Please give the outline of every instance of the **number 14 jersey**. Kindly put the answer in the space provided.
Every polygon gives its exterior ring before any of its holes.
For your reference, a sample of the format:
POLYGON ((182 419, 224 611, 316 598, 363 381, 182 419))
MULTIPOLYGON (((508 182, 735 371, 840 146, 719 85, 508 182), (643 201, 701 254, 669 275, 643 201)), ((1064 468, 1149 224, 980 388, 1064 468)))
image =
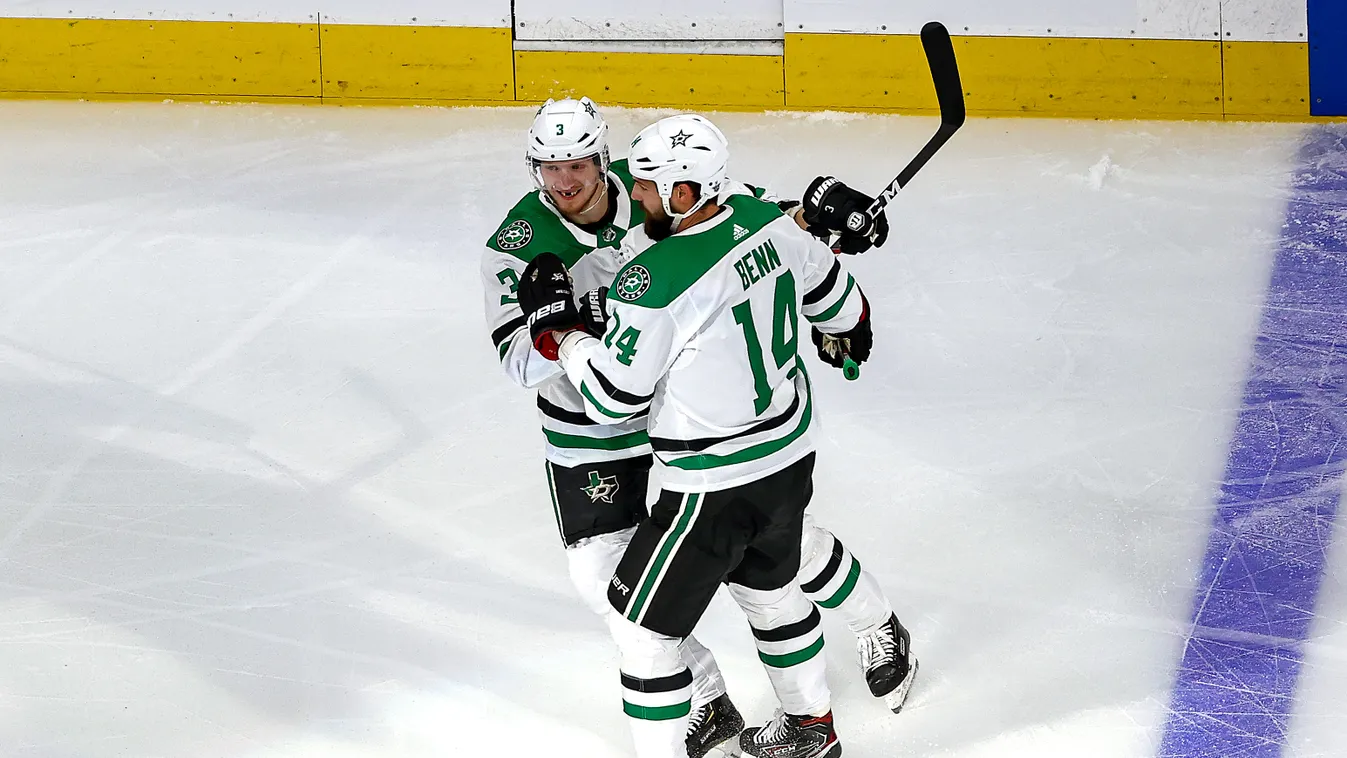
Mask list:
POLYGON ((584 338, 565 359, 568 377, 583 398, 586 415, 602 424, 619 424, 649 409, 649 440, 655 456, 655 476, 664 489, 689 492, 721 490, 776 473, 814 450, 809 433, 814 411, 808 379, 797 347, 812 323, 827 333, 845 331, 858 323, 864 308, 860 289, 828 247, 799 227, 775 205, 746 195, 733 195, 713 218, 661 241, 637 255, 618 272, 609 293, 609 326, 602 339, 584 338))

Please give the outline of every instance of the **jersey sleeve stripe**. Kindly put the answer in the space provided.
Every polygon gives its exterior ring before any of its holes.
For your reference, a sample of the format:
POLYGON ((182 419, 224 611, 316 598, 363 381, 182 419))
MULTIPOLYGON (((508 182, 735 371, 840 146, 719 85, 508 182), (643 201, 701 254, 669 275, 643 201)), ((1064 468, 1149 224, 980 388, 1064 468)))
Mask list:
MULTIPOLYGON (((537 407, 544 416, 553 420, 575 426, 599 426, 598 422, 591 419, 582 411, 572 411, 557 405, 538 395, 537 400, 537 407)), ((629 419, 636 419, 648 415, 649 411, 646 409, 629 415, 629 419)))
POLYGON ((833 289, 841 271, 840 262, 834 260, 833 265, 824 280, 817 286, 808 292, 804 297, 802 302, 803 306, 810 306, 816 304, 829 294, 833 289))
POLYGON ((805 315, 808 320, 815 323, 828 321, 837 316, 844 306, 855 286, 855 279, 848 274, 846 287, 842 295, 833 305, 823 312, 816 315, 805 315))
POLYGON ((512 319, 493 331, 491 337, 495 346, 499 348, 502 343, 506 341, 511 337, 521 328, 527 324, 527 317, 521 314, 518 318, 512 319))
POLYGON ((653 394, 642 396, 619 389, 589 362, 588 367, 590 372, 598 382, 603 392, 610 398, 620 403, 631 406, 643 406, 649 403, 653 398, 653 394))
POLYGON ((593 421, 584 412, 567 410, 549 401, 540 394, 537 397, 537 406, 540 412, 547 417, 565 423, 578 426, 598 426, 597 422, 593 421))
POLYGON ((594 408, 607 417, 617 419, 623 419, 634 415, 637 411, 628 412, 612 411, 602 405, 590 390, 587 383, 582 381, 580 385, 581 394, 592 404, 594 408))

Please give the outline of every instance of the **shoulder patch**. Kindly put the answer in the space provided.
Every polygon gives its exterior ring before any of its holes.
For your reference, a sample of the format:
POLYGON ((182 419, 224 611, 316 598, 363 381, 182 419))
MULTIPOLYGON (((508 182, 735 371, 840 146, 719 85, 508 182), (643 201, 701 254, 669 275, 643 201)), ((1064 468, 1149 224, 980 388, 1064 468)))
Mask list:
POLYGON ((533 232, 531 225, 525 220, 519 219, 501 229, 496 238, 497 245, 504 251, 511 251, 519 249, 525 246, 532 240, 533 232))
POLYGON ((615 285, 615 291, 622 300, 629 301, 634 301, 640 298, 650 287, 652 280, 651 274, 645 266, 637 264, 629 267, 625 270, 615 285))

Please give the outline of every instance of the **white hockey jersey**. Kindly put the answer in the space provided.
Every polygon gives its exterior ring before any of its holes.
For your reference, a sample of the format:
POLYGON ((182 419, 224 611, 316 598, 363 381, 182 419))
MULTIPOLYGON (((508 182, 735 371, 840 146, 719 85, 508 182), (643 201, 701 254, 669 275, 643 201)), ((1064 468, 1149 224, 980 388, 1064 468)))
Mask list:
POLYGON ((807 233, 775 205, 745 195, 733 195, 713 218, 651 246, 623 266, 609 292, 609 326, 602 340, 588 336, 569 339, 563 362, 570 382, 582 395, 585 414, 601 424, 621 424, 646 413, 657 479, 664 489, 689 492, 721 490, 764 477, 793 463, 812 451, 813 397, 797 345, 812 323, 830 334, 848 330, 860 320, 864 307, 860 289, 827 246, 807 233))
MULTIPOLYGON (((583 398, 562 375, 561 367, 534 351, 516 295, 519 278, 529 261, 540 252, 551 252, 561 257, 569 269, 577 294, 610 285, 623 265, 652 244, 642 228, 645 213, 629 196, 632 180, 625 160, 613 161, 609 172, 610 188, 615 192, 617 212, 611 223, 592 234, 570 222, 542 197, 542 190, 529 193, 517 203, 485 246, 481 267, 486 321, 504 371, 518 386, 538 390, 537 402, 545 441, 545 458, 555 464, 568 467, 640 456, 651 452, 644 413, 617 423, 597 423, 586 416, 583 398)), ((763 189, 732 182, 732 191, 775 200, 775 196, 763 189)))
POLYGON ((609 285, 625 260, 619 250, 631 227, 639 228, 645 216, 629 194, 631 180, 624 161, 615 161, 609 169, 610 190, 616 193, 617 214, 610 224, 593 233, 574 225, 542 197, 542 190, 531 192, 518 202, 485 246, 481 269, 486 319, 504 371, 518 386, 536 389, 547 461, 567 467, 650 454, 650 447, 644 417, 634 417, 618 425, 599 425, 586 417, 581 396, 567 381, 557 363, 544 359, 532 346, 526 320, 518 304, 517 289, 520 276, 532 257, 548 251, 564 259, 578 292, 609 285))

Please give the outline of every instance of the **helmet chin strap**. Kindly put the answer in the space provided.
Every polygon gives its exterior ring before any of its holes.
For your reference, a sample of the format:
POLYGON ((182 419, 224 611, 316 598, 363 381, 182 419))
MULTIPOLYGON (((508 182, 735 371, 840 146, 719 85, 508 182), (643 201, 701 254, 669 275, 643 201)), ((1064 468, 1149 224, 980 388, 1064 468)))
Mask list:
POLYGON ((661 195, 662 206, 667 215, 672 219, 671 229, 674 234, 680 231, 678 227, 685 218, 695 213, 699 210, 707 203, 710 198, 707 194, 703 194, 696 203, 683 213, 674 213, 670 204, 671 197, 661 195))
POLYGON ((607 176, 600 176, 601 184, 600 192, 596 193, 593 201, 576 215, 584 215, 597 207, 599 203, 607 199, 608 183, 607 176))

